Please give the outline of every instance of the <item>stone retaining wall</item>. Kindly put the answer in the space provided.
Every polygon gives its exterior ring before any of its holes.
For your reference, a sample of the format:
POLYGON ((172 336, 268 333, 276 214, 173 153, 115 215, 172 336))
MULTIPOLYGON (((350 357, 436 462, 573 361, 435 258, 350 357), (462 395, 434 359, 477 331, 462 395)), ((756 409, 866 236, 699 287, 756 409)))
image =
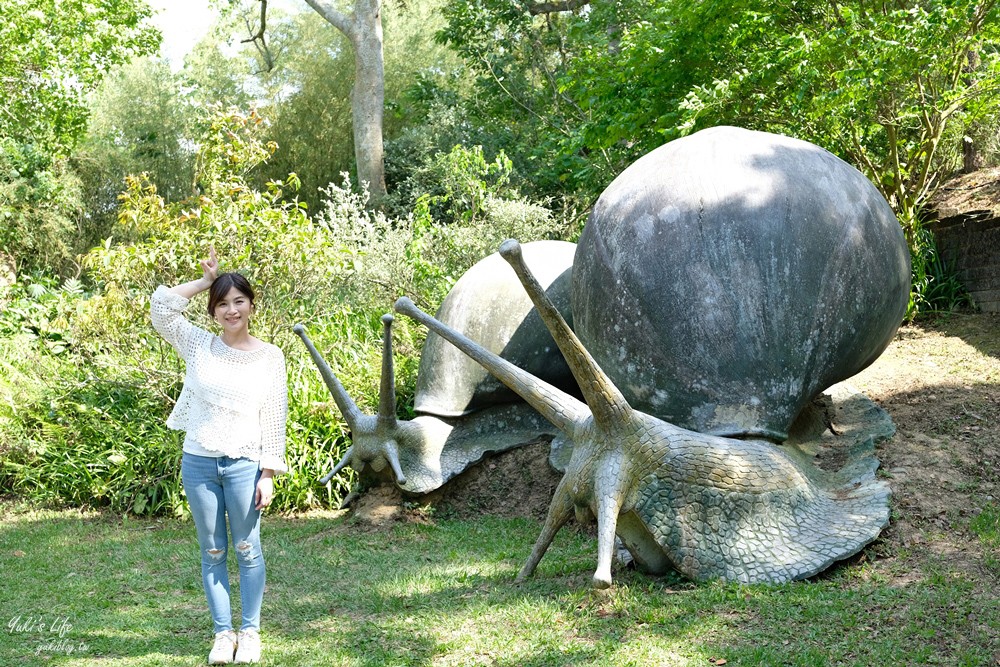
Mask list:
POLYGON ((1000 312, 1000 218, 991 210, 977 210, 957 214, 935 220, 930 226, 936 238, 939 251, 943 259, 953 268, 981 310, 985 312, 1000 312))

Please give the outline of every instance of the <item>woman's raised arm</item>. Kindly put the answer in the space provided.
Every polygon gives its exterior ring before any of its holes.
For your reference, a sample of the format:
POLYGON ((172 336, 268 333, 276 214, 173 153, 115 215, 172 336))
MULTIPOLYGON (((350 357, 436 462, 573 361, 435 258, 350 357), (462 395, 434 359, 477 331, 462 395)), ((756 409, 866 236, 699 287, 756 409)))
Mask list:
POLYGON ((201 278, 174 286, 169 291, 185 298, 189 299, 198 294, 209 289, 216 278, 218 274, 218 259, 214 247, 210 247, 210 257, 199 262, 203 270, 203 275, 201 278))

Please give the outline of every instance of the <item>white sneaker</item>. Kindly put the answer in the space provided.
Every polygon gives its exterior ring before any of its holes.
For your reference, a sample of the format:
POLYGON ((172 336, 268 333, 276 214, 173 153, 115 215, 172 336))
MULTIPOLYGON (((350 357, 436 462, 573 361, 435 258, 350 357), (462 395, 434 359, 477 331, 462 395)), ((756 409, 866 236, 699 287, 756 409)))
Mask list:
POLYGON ((214 665, 229 664, 233 662, 234 654, 236 647, 237 637, 235 632, 231 630, 227 630, 216 634, 214 643, 209 655, 208 661, 210 665, 214 665))
POLYGON ((248 628, 239 632, 235 662, 237 664, 245 664, 258 663, 261 655, 261 643, 258 630, 254 628, 248 628))

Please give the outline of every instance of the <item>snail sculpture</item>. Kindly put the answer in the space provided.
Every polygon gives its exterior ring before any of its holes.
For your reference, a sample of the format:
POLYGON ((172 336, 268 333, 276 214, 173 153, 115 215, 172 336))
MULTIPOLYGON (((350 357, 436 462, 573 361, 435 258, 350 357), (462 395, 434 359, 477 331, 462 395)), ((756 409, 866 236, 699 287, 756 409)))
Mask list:
POLYGON ((585 403, 513 365, 423 312, 405 297, 396 302, 394 309, 422 323, 470 356, 523 398, 573 442, 572 458, 554 494, 542 532, 518 578, 530 577, 559 529, 575 513, 578 519, 597 517, 598 553, 594 584, 601 589, 610 585, 612 556, 616 532, 641 567, 656 574, 671 567, 696 580, 719 577, 744 582, 780 582, 812 576, 837 560, 851 556, 876 537, 888 522, 888 486, 874 478, 874 467, 861 467, 859 476, 819 476, 782 447, 763 440, 740 440, 689 431, 633 408, 584 347, 526 267, 516 241, 506 241, 499 252, 512 265, 564 355, 584 395, 585 403))
MULTIPOLYGON (((863 175, 825 150, 793 138, 720 126, 665 145, 638 160, 613 181, 595 205, 571 262, 570 306, 554 307, 532 274, 546 267, 551 257, 535 258, 511 242, 500 251, 514 268, 579 383, 585 403, 520 364, 539 355, 509 354, 486 336, 501 322, 522 322, 474 299, 435 320, 402 298, 395 309, 421 321, 489 371, 530 405, 505 403, 540 433, 539 413, 562 435, 554 465, 565 471, 542 532, 520 577, 531 575, 558 529, 573 514, 598 518, 597 586, 609 586, 612 546, 617 533, 640 566, 657 573, 672 567, 697 580, 716 577, 747 582, 782 581, 807 577, 852 554, 875 538, 888 521, 889 487, 875 479, 874 441, 894 430, 886 414, 858 395, 828 388, 869 366, 888 345, 905 312, 909 291, 909 253, 900 228, 885 200, 863 175), (853 429, 846 464, 836 472, 821 471, 811 456, 830 431, 830 417, 847 406, 856 414, 873 413, 865 428, 853 429), (833 408, 818 412, 812 402, 825 390, 833 393, 833 408), (488 342, 479 346, 456 329, 488 342), (804 435, 802 422, 819 426, 804 435), (480 318, 488 324, 476 331, 471 328, 480 318)), ((409 440, 386 429, 367 445, 353 425, 356 441, 340 465, 391 465, 404 488, 431 490, 450 476, 453 435, 409 440), (411 484, 411 467, 424 481, 411 484)), ((505 428, 491 422, 496 405, 429 417, 477 440, 467 463, 505 428)), ((442 348, 427 346, 421 365, 418 394, 475 395, 485 381, 478 379, 460 393, 448 387, 442 348)), ((388 422, 389 404, 372 423, 388 422)), ((335 396, 344 392, 323 371, 335 396)))
POLYGON ((862 173, 824 149, 794 138, 731 127, 713 127, 661 146, 630 165, 601 194, 578 241, 571 297, 574 331, 634 407, 691 430, 734 437, 784 441, 795 418, 818 393, 870 365, 888 345, 903 318, 909 298, 910 258, 904 235, 888 203, 862 173))
MULTIPOLYGON (((360 472, 369 466, 377 473, 389 467, 398 486, 411 493, 427 493, 439 487, 490 451, 501 451, 558 433, 550 423, 473 361, 431 333, 426 340, 420 357, 414 410, 419 414, 411 421, 397 420, 391 335, 392 315, 383 316, 383 356, 377 416, 362 413, 299 324, 294 329, 306 346, 351 431, 352 444, 336 467, 320 481, 325 484, 348 464, 360 472)), ((454 326, 473 332, 487 348, 568 391, 577 392, 571 373, 513 271, 496 253, 477 263, 457 282, 440 307, 436 316, 454 326)), ((540 275, 550 298, 568 315, 571 270, 575 244, 558 241, 539 241, 524 245, 525 258, 540 275)))

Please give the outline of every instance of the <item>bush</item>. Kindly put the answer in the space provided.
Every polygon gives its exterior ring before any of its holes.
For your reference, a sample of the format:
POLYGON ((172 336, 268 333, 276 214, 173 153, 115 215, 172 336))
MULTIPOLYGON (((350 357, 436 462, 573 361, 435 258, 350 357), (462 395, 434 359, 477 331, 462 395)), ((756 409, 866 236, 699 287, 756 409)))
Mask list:
POLYGON ((183 500, 178 481, 181 451, 177 434, 169 431, 163 422, 162 403, 143 386, 142 378, 130 384, 120 378, 115 381, 88 375, 67 363, 42 397, 20 405, 23 439, 3 464, 3 473, 11 478, 10 489, 16 493, 39 501, 68 503, 77 506, 106 506, 115 511, 148 514, 167 512, 178 514, 183 511, 183 500))
POLYGON ((4 138, 0 143, 0 254, 12 257, 18 272, 29 273, 52 270, 67 276, 73 267, 73 250, 76 244, 78 220, 82 206, 79 180, 63 161, 54 161, 29 146, 20 145, 4 138))
MULTIPOLYGON (((253 171, 274 149, 261 141, 262 121, 256 115, 216 110, 199 159, 200 196, 178 204, 167 204, 144 177, 131 177, 121 198, 120 237, 141 240, 115 245, 111 238, 82 259, 94 292, 88 295, 78 282, 22 288, 0 325, 0 341, 7 345, 27 344, 14 358, 17 371, 3 395, 7 409, 0 410, 0 433, 10 445, 0 468, 0 483, 38 500, 100 505, 139 514, 185 511, 179 468, 181 434, 167 429, 164 423, 183 385, 183 363, 148 323, 149 296, 158 284, 176 284, 200 275, 197 262, 211 244, 219 251, 223 270, 241 270, 260 292, 252 333, 284 349, 289 381, 288 460, 292 471, 276 484, 275 509, 290 510, 337 504, 355 479, 352 471, 323 487, 317 481, 337 463, 349 443, 347 430, 307 352, 290 331, 300 321, 361 410, 374 414, 378 403, 382 327, 380 318, 403 293, 432 311, 463 272, 511 235, 526 240, 559 235, 548 210, 522 200, 497 196, 490 184, 456 180, 444 196, 454 203, 475 196, 474 214, 443 224, 432 219, 430 195, 422 198, 416 212, 399 220, 368 209, 366 193, 353 192, 349 182, 327 188, 324 209, 312 220, 291 195, 298 182, 293 175, 260 191, 247 184, 253 171)), ((401 317, 395 329, 397 405, 401 419, 411 417, 418 352, 425 331, 401 317)), ((198 298, 187 314, 197 325, 213 327, 198 298)))
POLYGON ((953 270, 945 262, 938 251, 933 234, 924 224, 918 223, 910 227, 909 242, 912 263, 910 296, 906 316, 906 321, 912 321, 922 316, 953 312, 964 307, 973 307, 974 303, 970 295, 953 270))
MULTIPOLYGON (((318 330, 341 320, 360 317, 340 299, 350 272, 341 270, 343 254, 322 224, 314 224, 286 191, 295 187, 295 176, 257 192, 244 179, 273 149, 259 141, 261 122, 257 115, 216 110, 200 161, 201 196, 178 205, 167 205, 143 177, 133 177, 122 197, 121 224, 142 241, 115 246, 110 239, 82 259, 96 290, 51 331, 39 325, 53 320, 35 311, 44 304, 19 301, 20 320, 5 318, 7 330, 37 328, 27 351, 19 364, 24 376, 19 384, 41 387, 34 396, 13 398, 17 410, 8 410, 2 429, 10 452, 0 473, 18 491, 37 499, 103 505, 140 514, 182 510, 179 467, 180 436, 163 425, 183 384, 182 364, 172 349, 154 332, 148 319, 149 296, 157 284, 174 284, 191 279, 198 272, 197 261, 214 244, 223 259, 223 270, 241 270, 260 290, 259 304, 254 321, 254 334, 285 349, 291 386, 288 455, 293 472, 277 485, 275 506, 283 510, 336 502, 345 491, 340 483, 324 488, 316 481, 334 464, 346 443, 336 419, 315 405, 326 391, 307 356, 289 330, 296 321, 308 321, 318 330), (54 362, 48 378, 31 370, 39 358, 56 353, 44 346, 61 339, 72 342, 65 347, 66 362, 54 362)), ((379 338, 378 314, 359 314, 371 332, 343 346, 347 356, 379 338)), ((208 316, 197 302, 188 310, 192 321, 209 328, 208 316)))

